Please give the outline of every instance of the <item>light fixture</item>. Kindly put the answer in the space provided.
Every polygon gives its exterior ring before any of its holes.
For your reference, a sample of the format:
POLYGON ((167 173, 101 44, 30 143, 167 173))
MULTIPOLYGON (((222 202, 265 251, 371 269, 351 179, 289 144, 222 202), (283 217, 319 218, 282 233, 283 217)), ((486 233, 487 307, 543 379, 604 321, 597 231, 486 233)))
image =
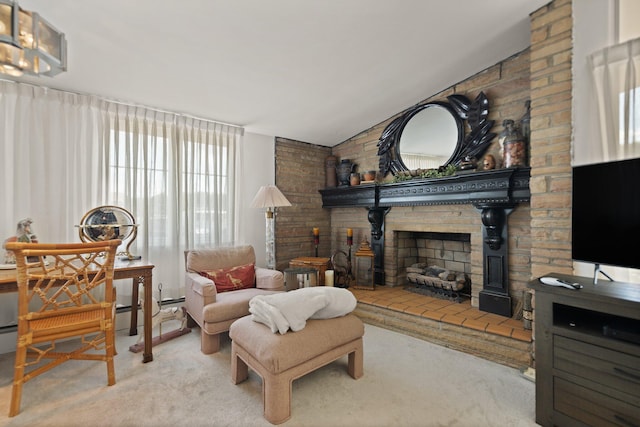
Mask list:
POLYGON ((266 208, 265 216, 266 218, 266 254, 267 268, 271 269, 275 269, 276 264, 275 259, 275 245, 274 222, 275 207, 280 207, 291 206, 291 204, 287 199, 275 185, 267 185, 261 187, 251 203, 251 208, 266 208))
POLYGON ((37 13, 21 9, 16 1, 8 0, 0 0, 0 73, 16 77, 24 75, 38 75, 54 76, 66 70, 67 60, 66 40, 64 34, 59 31, 37 13))

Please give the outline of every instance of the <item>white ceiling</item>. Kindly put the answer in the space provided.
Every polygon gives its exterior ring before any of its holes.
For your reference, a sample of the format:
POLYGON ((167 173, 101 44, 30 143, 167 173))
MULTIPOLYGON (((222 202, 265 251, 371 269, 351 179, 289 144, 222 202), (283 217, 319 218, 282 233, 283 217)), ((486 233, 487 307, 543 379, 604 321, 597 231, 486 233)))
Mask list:
POLYGON ((99 0, 21 0, 22 8, 37 12, 66 34, 68 45, 68 71, 55 77, 27 78, 22 80, 60 89, 99 95, 116 100, 243 126, 249 132, 283 137, 320 145, 333 146, 387 119, 402 110, 526 48, 530 39, 529 15, 550 0, 99 0))

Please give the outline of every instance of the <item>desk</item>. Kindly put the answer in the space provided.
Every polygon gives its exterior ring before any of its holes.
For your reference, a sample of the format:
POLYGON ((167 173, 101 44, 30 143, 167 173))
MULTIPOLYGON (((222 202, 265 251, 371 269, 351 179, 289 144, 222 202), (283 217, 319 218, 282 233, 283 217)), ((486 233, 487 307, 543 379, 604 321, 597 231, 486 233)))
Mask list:
MULTIPOLYGON (((144 343, 143 362, 145 363, 153 361, 152 346, 152 321, 151 317, 152 309, 152 271, 154 265, 141 261, 124 261, 116 260, 114 267, 114 280, 125 279, 132 279, 132 293, 130 335, 137 335, 137 323, 138 291, 139 284, 143 284, 144 288, 144 305, 143 309, 144 319, 144 343)), ((0 293, 4 293, 17 292, 16 270, 0 270, 0 293)))

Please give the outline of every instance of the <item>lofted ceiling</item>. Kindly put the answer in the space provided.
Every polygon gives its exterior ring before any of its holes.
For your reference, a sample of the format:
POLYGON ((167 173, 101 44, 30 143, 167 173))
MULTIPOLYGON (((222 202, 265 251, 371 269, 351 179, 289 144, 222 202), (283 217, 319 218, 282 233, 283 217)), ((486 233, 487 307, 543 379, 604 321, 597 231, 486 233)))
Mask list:
POLYGON ((39 13, 53 25, 65 33, 68 41, 68 71, 55 77, 24 78, 20 80, 69 91, 96 94, 110 99, 242 126, 249 132, 283 137, 326 146, 333 146, 452 85, 526 48, 530 40, 529 15, 550 0, 181 0, 21 0, 22 7, 39 13))

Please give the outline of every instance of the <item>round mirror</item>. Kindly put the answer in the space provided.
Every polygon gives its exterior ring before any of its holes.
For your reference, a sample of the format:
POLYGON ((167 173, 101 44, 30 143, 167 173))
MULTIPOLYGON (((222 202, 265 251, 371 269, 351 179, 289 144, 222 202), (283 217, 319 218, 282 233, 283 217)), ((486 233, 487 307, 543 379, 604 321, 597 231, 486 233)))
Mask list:
POLYGON ((455 112, 441 104, 435 103, 429 103, 418 109, 407 119, 405 125, 400 131, 400 137, 397 149, 399 154, 398 158, 407 170, 425 169, 436 169, 442 166, 446 166, 456 152, 459 145, 462 133, 462 124, 455 112))
POLYGON ((488 148, 496 134, 490 131, 494 124, 494 120, 488 120, 489 110, 489 101, 481 91, 473 101, 460 94, 449 95, 446 102, 436 101, 412 107, 391 121, 383 131, 378 142, 378 151, 380 172, 384 177, 388 172, 406 177, 418 176, 418 170, 435 170, 448 167, 452 165, 456 167, 468 159, 478 159, 488 148), (465 128, 469 129, 465 136, 465 128))

